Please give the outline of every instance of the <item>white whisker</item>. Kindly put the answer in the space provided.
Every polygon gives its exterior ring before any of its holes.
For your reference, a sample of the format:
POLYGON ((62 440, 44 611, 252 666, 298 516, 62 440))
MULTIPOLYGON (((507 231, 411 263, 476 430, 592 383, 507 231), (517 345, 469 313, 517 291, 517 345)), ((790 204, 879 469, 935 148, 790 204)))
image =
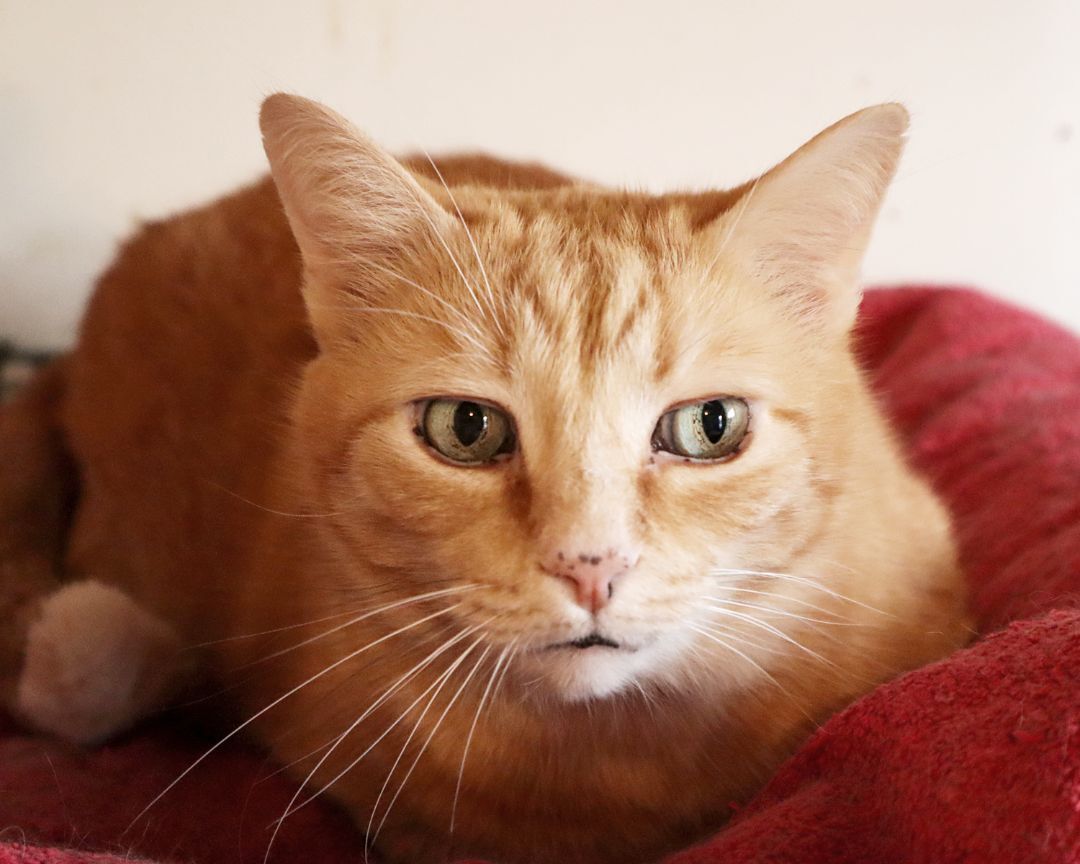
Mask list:
MULTIPOLYGON (((370 306, 356 303, 346 303, 333 307, 353 312, 376 314, 394 314, 423 321, 437 325, 467 341, 484 354, 489 354, 488 349, 471 334, 466 331, 443 320, 408 310, 398 308, 370 306)), ((325 303, 319 308, 327 308, 325 303)))
POLYGON ((722 635, 748 647, 772 655, 784 656, 784 650, 778 647, 771 647, 753 639, 743 631, 737 631, 732 626, 713 621, 697 625, 714 633, 722 635))
POLYGON ((804 625, 822 638, 826 639, 835 644, 839 642, 837 634, 828 629, 838 627, 856 627, 861 626, 854 622, 833 620, 808 616, 771 606, 740 601, 729 598, 713 597, 704 598, 719 603, 724 607, 736 607, 753 610, 766 616, 778 616, 804 625))
MULTIPOLYGON (((443 680, 446 673, 444 671, 418 696, 400 713, 396 720, 387 727, 375 740, 370 743, 364 751, 315 792, 310 795, 289 811, 283 814, 282 819, 286 818, 309 804, 329 789, 357 765, 403 720, 407 717, 410 711, 418 704, 443 680)), ((475 625, 462 631, 439 651, 439 656, 448 648, 466 638, 477 630, 480 625, 475 625)), ((341 739, 355 728, 354 724, 338 739, 341 739)))
POLYGON ((447 194, 454 208, 468 239, 480 270, 487 290, 488 305, 492 313, 492 320, 500 334, 506 335, 498 319, 494 303, 495 297, 486 269, 479 253, 477 245, 453 193, 443 177, 442 173, 433 159, 425 149, 424 155, 434 171, 447 194))
POLYGON ((807 713, 805 709, 781 683, 758 663, 746 654, 728 643, 724 638, 690 624, 690 629, 718 644, 745 660, 760 672, 778 688, 806 718, 814 722, 812 717, 807 713))
POLYGON ((231 642, 257 638, 295 629, 306 627, 342 618, 348 616, 356 615, 358 610, 353 609, 331 615, 260 631, 189 644, 184 650, 191 650, 231 642))
MULTIPOLYGON (((271 777, 286 772, 294 766, 334 746, 342 740, 344 734, 338 733, 322 744, 305 754, 281 765, 267 776, 271 777)), ((434 652, 427 657, 398 679, 383 695, 392 695, 403 687, 428 665, 429 658, 433 659, 434 652)), ((414 642, 414 646, 425 644, 431 641, 435 636, 429 634, 414 642)), ((448 628, 442 627, 437 635, 441 636, 448 628)), ((458 637, 452 637, 449 643, 453 644, 458 641, 458 637)), ((444 647, 450 647, 444 643, 444 647)))
POLYGON ((511 642, 503 648, 494 666, 490 677, 476 709, 463 749, 451 812, 450 825, 450 833, 453 834, 459 797, 467 758, 479 718, 492 690, 493 685, 503 664, 515 643, 511 642))
POLYGON ((761 178, 755 179, 749 189, 739 200, 735 205, 737 209, 725 231, 715 255, 705 272, 710 273, 718 262, 747 210, 761 178))
MULTIPOLYGON (((805 600, 780 593, 748 588, 735 583, 730 590, 738 594, 750 594, 758 596, 770 597, 797 604, 822 613, 834 616, 838 621, 851 626, 861 626, 856 622, 852 622, 851 619, 823 606, 817 605, 805 600)), ((722 599, 713 597, 712 599, 722 599)))
MULTIPOLYGON (((256 638, 271 635, 289 630, 297 629, 349 616, 356 615, 359 610, 354 609, 327 616, 256 632, 231 636, 188 645, 186 650, 190 650, 230 642, 256 638)), ((463 583, 463 585, 448 589, 443 589, 443 593, 449 594, 461 590, 479 587, 476 583, 463 583)), ((413 597, 412 600, 428 599, 430 597, 437 596, 435 592, 413 597)), ((380 610, 374 610, 372 614, 394 607, 392 603, 391 606, 385 606, 380 610)), ((354 622, 362 619, 355 617, 354 622)), ((334 631, 327 631, 326 635, 334 631)))
MULTIPOLYGON (((473 678, 491 649, 489 644, 484 649, 477 661, 452 696, 417 753, 413 761, 385 810, 375 833, 371 838, 370 845, 374 844, 391 811, 394 804, 402 792, 420 760, 438 731, 449 712, 473 678)), ((459 659, 463 660, 476 643, 459 659)), ((437 696, 437 693, 432 698, 432 703, 437 696)), ((375 807, 372 812, 372 819, 375 813, 375 807)), ((368 828, 370 832, 370 819, 368 828)))
POLYGON ((414 622, 397 629, 361 647, 332 663, 275 699, 233 729, 207 750, 159 793, 133 818, 123 833, 125 833, 186 776, 219 748, 253 722, 302 689, 355 657, 392 638, 457 608, 460 604, 453 605, 437 611, 414 622))
POLYGON ((640 696, 650 714, 654 719, 656 715, 657 702, 653 694, 643 685, 638 680, 633 680, 632 683, 637 692, 640 696))
POLYGON ((412 188, 406 186, 405 189, 412 199, 418 211, 431 230, 435 237, 446 252, 482 317, 488 318, 472 285, 466 276, 462 267, 445 239, 428 212, 427 208, 417 197, 412 188))
POLYGON ((763 630, 781 639, 827 665, 835 668, 839 668, 834 662, 804 645, 777 627, 748 614, 729 609, 716 605, 710 605, 708 608, 717 613, 728 616, 763 630))
POLYGON ((330 629, 288 647, 281 649, 254 661, 242 665, 232 671, 239 671, 278 657, 302 647, 325 638, 332 634, 355 624, 391 610, 406 606, 426 600, 474 589, 480 587, 475 583, 466 583, 462 585, 413 596, 387 604, 366 612, 330 629))
MULTIPOLYGON (((434 704, 439 694, 452 675, 473 650, 484 640, 482 635, 470 644, 436 680, 423 695, 434 690, 412 727, 400 749, 398 755, 388 771, 371 810, 365 832, 365 848, 369 847, 373 841, 371 837, 371 829, 382 799, 396 770, 428 712, 434 704)), ((411 706, 399 716, 394 725, 403 720, 413 706, 411 706)), ((475 632, 482 625, 476 625, 469 633, 475 632)))
POLYGON ((235 491, 215 481, 205 478, 200 478, 200 481, 225 493, 237 500, 258 510, 273 515, 298 519, 318 519, 342 515, 346 515, 351 511, 307 512, 286 511, 266 506, 246 497, 235 491))
POLYGON ((718 568, 709 572, 713 575, 721 576, 726 575, 737 575, 770 578, 786 580, 818 590, 836 599, 853 604, 887 617, 894 618, 891 614, 827 587, 812 579, 792 574, 763 571, 722 568, 718 568))
MULTIPOLYGON (((264 856, 264 864, 268 859, 270 851, 283 822, 289 816, 301 809, 328 789, 342 776, 344 771, 296 807, 296 802, 311 779, 332 755, 340 744, 370 715, 445 651, 475 631, 475 627, 465 629, 439 647, 402 676, 388 688, 366 709, 329 745, 327 750, 310 771, 294 793, 281 816, 276 820, 273 831, 264 856)), ((383 739, 398 724, 394 722, 349 766, 350 769, 383 739)), ((400 718, 406 716, 408 712, 428 691, 424 692, 402 714, 400 718)))
POLYGON ((482 335, 480 328, 459 309, 453 304, 429 289, 395 271, 376 262, 366 262, 365 266, 373 268, 405 283, 440 304, 455 315, 457 321, 463 325, 471 327, 474 334, 478 337, 482 335))
MULTIPOLYGON (((854 622, 832 620, 810 616, 801 615, 790 611, 765 605, 736 600, 728 597, 705 596, 705 599, 712 600, 728 606, 737 606, 743 608, 751 609, 811 624, 821 624, 844 627, 859 626, 854 622)), ((821 630, 815 626, 814 630, 821 630)))

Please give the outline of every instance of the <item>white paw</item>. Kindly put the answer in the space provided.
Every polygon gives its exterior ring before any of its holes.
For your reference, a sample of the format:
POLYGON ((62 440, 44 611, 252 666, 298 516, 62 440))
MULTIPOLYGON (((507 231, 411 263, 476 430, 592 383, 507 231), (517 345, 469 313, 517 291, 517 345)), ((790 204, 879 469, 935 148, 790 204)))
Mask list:
POLYGON ((78 744, 95 744, 125 729, 161 705, 177 678, 179 641, 171 627, 144 610, 121 591, 98 582, 89 580, 66 585, 44 601, 39 617, 29 627, 24 661, 15 696, 15 710, 30 725, 78 744))

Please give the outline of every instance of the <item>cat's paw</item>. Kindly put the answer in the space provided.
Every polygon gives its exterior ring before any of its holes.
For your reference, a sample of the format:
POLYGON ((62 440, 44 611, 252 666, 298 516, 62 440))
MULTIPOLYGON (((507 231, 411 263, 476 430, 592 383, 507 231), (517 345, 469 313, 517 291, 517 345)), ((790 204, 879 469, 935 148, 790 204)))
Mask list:
POLYGON ((89 579, 68 585, 48 597, 40 606, 40 614, 29 626, 22 669, 15 692, 15 711, 27 724, 75 743, 94 744, 122 731, 163 704, 180 673, 179 641, 172 628, 117 589, 89 579))

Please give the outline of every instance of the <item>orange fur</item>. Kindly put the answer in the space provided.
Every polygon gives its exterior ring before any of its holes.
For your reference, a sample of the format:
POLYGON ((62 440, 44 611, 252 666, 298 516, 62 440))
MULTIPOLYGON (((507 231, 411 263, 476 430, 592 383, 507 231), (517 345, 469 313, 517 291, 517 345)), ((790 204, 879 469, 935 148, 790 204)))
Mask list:
POLYGON ((69 540, 66 576, 115 584, 191 643, 209 642, 205 665, 232 690, 241 720, 312 679, 248 726, 314 792, 326 785, 392 859, 430 862, 467 854, 509 861, 645 861, 714 829, 820 719, 887 677, 945 654, 965 639, 962 591, 946 513, 905 464, 850 351, 858 263, 901 149, 906 115, 897 105, 868 109, 837 123, 761 179, 731 192, 653 196, 603 189, 541 169, 479 157, 441 160, 442 177, 421 158, 397 162, 328 109, 280 94, 266 101, 261 121, 274 178, 145 229, 128 244, 97 288, 70 363, 61 423, 80 472, 81 494, 69 540), (414 432, 418 399, 468 396, 505 409, 515 424, 519 449, 507 460, 469 469, 436 459, 414 432), (694 464, 649 447, 656 420, 675 405, 733 395, 751 404, 751 435, 734 459, 694 464), (539 562, 548 551, 632 548, 638 557, 595 618, 539 562), (631 649, 546 649, 596 628, 631 649))

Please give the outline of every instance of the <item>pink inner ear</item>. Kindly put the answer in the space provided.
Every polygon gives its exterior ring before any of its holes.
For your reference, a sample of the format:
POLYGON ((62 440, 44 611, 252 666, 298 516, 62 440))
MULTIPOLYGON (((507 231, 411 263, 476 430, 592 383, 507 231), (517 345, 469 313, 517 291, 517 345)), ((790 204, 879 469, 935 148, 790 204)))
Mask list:
MULTIPOLYGON (((375 300, 380 293, 398 294, 403 285, 433 281, 415 271, 416 265, 437 269, 458 226, 414 177, 393 157, 335 113, 315 103, 294 97, 274 96, 265 103, 261 118, 265 149, 271 165, 273 179, 304 262, 305 278, 303 296, 315 336, 323 349, 332 344, 349 344, 381 314, 380 322, 391 313, 378 310, 399 305, 375 300)), ((398 316, 424 316, 420 310, 406 310, 398 316)))
POLYGON ((431 240, 430 234, 450 230, 453 225, 447 214, 400 163, 341 116, 310 100, 279 94, 266 99, 260 118, 265 148, 281 200, 307 266, 324 279, 328 269, 347 269, 371 257, 382 259, 431 240))
POLYGON ((865 109, 827 129, 756 181, 741 200, 706 235, 707 241, 739 268, 781 297, 797 297, 794 308, 813 313, 808 317, 832 332, 847 332, 854 322, 859 295, 858 270, 879 209, 902 152, 907 113, 898 105, 865 109))

